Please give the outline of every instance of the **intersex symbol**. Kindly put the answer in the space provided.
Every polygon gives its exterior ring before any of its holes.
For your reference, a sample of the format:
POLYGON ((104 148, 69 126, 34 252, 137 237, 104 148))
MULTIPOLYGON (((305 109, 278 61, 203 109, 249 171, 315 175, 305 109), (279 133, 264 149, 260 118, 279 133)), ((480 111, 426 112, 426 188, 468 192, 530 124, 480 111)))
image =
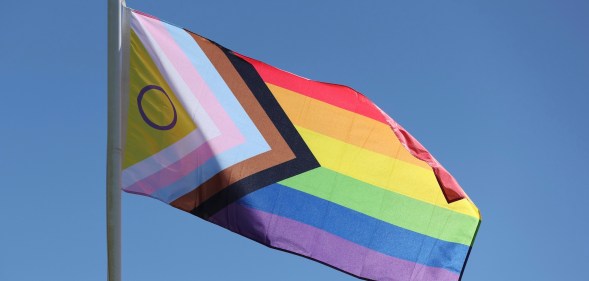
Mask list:
POLYGON ((176 124, 177 120, 177 114, 176 109, 172 101, 168 95, 164 90, 164 89, 159 86, 155 85, 149 85, 142 88, 137 98, 137 102, 139 111, 144 121, 150 126, 158 130, 169 130, 173 128, 176 124), (158 91, 165 95, 170 104, 173 111, 173 120, 169 124, 165 125, 161 125, 157 124, 150 119, 146 114, 144 110, 142 105, 142 101, 146 93, 151 90, 158 91))

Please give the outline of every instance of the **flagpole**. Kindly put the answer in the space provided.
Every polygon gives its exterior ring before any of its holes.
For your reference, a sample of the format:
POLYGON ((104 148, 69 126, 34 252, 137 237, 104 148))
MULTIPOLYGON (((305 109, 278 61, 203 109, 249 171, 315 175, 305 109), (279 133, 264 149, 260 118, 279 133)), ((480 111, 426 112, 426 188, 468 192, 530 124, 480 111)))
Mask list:
POLYGON ((108 54, 108 71, 107 75, 108 83, 108 125, 107 148, 107 186, 106 190, 107 242, 107 281, 121 281, 121 202, 120 175, 122 160, 122 140, 121 136, 122 126, 121 122, 122 118, 122 97, 121 93, 122 61, 122 15, 125 4, 125 0, 108 0, 108 5, 107 9, 108 13, 107 21, 108 35, 107 42, 108 54))

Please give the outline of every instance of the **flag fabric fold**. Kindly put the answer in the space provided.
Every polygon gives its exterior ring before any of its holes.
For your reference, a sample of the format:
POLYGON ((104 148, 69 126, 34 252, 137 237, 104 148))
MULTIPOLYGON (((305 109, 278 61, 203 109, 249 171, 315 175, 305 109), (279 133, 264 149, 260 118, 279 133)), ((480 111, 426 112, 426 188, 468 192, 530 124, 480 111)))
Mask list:
POLYGON ((212 41, 143 13, 130 9, 128 103, 125 114, 122 189, 128 192, 152 197, 268 246, 310 258, 360 278, 375 280, 459 280, 480 222, 479 211, 455 180, 416 139, 367 98, 349 87, 313 81, 284 71, 227 49, 212 41))

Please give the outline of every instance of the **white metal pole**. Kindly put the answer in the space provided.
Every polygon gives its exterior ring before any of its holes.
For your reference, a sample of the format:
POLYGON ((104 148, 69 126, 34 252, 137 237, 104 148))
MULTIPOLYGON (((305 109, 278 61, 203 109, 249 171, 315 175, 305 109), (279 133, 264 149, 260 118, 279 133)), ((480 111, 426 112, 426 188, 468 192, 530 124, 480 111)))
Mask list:
POLYGON ((123 0, 108 0, 108 25, 108 44, 108 72, 107 76, 108 82, 108 125, 107 148, 107 186, 106 197, 107 235, 108 281, 121 281, 121 202, 120 175, 122 160, 122 141, 121 137, 122 125, 122 97, 121 93, 122 61, 121 52, 122 54, 122 18, 123 8, 125 4, 123 0))

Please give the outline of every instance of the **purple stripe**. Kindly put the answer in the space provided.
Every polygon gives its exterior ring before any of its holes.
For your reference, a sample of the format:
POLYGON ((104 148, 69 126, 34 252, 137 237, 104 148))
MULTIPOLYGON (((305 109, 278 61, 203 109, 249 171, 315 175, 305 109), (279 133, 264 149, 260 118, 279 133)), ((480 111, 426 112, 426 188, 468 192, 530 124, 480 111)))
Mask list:
POLYGON ((235 202, 213 216, 209 221, 263 244, 282 249, 320 261, 360 277, 377 280, 430 280, 443 281, 458 280, 459 275, 450 271, 440 268, 431 267, 385 255, 354 243, 317 228, 287 218, 246 207, 235 202))

